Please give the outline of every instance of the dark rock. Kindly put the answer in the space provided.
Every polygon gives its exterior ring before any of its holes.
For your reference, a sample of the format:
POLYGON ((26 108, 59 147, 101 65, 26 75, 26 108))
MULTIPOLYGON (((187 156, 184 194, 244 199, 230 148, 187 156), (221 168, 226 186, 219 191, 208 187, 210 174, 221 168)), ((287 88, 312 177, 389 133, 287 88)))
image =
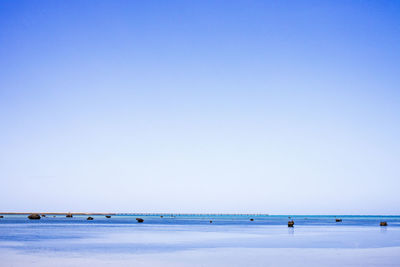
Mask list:
POLYGON ((74 216, 70 213, 69 213, 67 214, 66 215, 67 218, 72 218, 74 216))
POLYGON ((4 218, 4 216, 2 215, 0 215, 0 218, 4 218))
POLYGON ((141 218, 136 218, 136 219, 138 223, 142 223, 145 221, 141 218))
POLYGON ((93 220, 95 218, 91 217, 88 217, 87 220, 93 220))
POLYGON ((31 214, 27 217, 32 220, 37 220, 41 218, 41 216, 39 214, 35 213, 31 214))
POLYGON ((251 217, 250 221, 254 221, 253 217, 252 219, 251 217))
POLYGON ((380 226, 387 226, 387 222, 386 221, 382 221, 381 223, 380 221, 380 226))
POLYGON ((109 215, 104 216, 107 218, 111 218, 111 216, 109 215))
POLYGON ((342 222, 342 219, 336 219, 336 222, 342 222))
POLYGON ((292 220, 288 222, 288 227, 294 227, 294 221, 292 220))

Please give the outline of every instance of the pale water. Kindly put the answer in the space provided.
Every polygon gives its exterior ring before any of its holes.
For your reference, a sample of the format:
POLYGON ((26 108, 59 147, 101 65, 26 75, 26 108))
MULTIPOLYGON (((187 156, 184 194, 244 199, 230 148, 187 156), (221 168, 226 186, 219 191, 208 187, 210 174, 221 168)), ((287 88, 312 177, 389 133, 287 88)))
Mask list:
POLYGON ((25 215, 6 215, 0 222, 0 266, 24 266, 28 264, 35 266, 192 266, 369 266, 400 266, 400 216, 338 216, 343 222, 335 222, 335 216, 314 216, 304 215, 291 217, 295 222, 295 228, 287 228, 288 216, 206 215, 166 215, 162 218, 158 215, 116 215, 109 219, 104 216, 94 216, 94 221, 86 221, 87 216, 75 216, 71 218, 48 216, 39 220, 28 220, 25 215), (379 221, 388 221, 388 227, 379 227, 379 221), (144 218, 144 223, 136 223, 136 217, 144 218))

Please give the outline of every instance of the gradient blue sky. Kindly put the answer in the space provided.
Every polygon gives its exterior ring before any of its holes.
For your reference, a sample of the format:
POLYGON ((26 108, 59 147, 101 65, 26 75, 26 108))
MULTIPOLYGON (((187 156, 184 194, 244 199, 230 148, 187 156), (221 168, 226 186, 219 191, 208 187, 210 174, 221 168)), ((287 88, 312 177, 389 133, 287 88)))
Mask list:
POLYGON ((211 212, 255 212, 277 214, 400 214, 400 1, 10 1, 0 0, 0 211, 211 212))

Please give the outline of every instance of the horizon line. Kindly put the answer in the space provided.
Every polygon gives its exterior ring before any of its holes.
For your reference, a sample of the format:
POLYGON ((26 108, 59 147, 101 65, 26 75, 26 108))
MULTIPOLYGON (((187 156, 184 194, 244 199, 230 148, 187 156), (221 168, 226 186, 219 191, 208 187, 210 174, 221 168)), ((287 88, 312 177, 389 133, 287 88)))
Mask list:
POLYGON ((68 214, 77 215, 122 215, 134 215, 153 216, 151 215, 157 216, 161 215, 178 216, 185 216, 192 215, 196 216, 200 215, 215 216, 231 215, 242 216, 400 216, 400 214, 279 214, 257 213, 184 213, 158 212, 160 213, 154 212, 149 213, 139 212, 0 212, 1 215, 25 215, 35 213, 49 215, 64 215, 68 214))

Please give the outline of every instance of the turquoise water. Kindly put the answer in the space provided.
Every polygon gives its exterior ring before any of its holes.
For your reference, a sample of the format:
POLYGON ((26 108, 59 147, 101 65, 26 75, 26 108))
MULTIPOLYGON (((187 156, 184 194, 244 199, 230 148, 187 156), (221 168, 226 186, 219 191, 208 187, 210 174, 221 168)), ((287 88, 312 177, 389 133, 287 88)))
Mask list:
POLYGON ((287 228, 288 215, 164 215, 162 219, 159 215, 115 215, 109 219, 104 216, 92 216, 94 221, 86 221, 87 216, 76 216, 72 218, 47 216, 38 220, 28 220, 25 215, 6 215, 0 222, 0 255, 3 260, 1 266, 21 266, 28 263, 39 266, 51 266, 51 262, 56 259, 59 266, 94 264, 111 266, 116 264, 123 265, 139 264, 145 266, 221 266, 248 265, 261 266, 290 264, 304 266, 337 264, 346 265, 370 266, 384 264, 400 266, 400 216, 318 216, 312 215, 290 216, 295 222, 295 228, 287 228), (380 221, 388 221, 388 227, 379 226, 380 221), (144 218, 144 223, 136 223, 136 217, 144 218), (335 222, 335 218, 340 218, 343 222, 335 222), (306 261, 302 265, 298 260, 306 261), (290 253, 290 257, 284 256, 290 253))

